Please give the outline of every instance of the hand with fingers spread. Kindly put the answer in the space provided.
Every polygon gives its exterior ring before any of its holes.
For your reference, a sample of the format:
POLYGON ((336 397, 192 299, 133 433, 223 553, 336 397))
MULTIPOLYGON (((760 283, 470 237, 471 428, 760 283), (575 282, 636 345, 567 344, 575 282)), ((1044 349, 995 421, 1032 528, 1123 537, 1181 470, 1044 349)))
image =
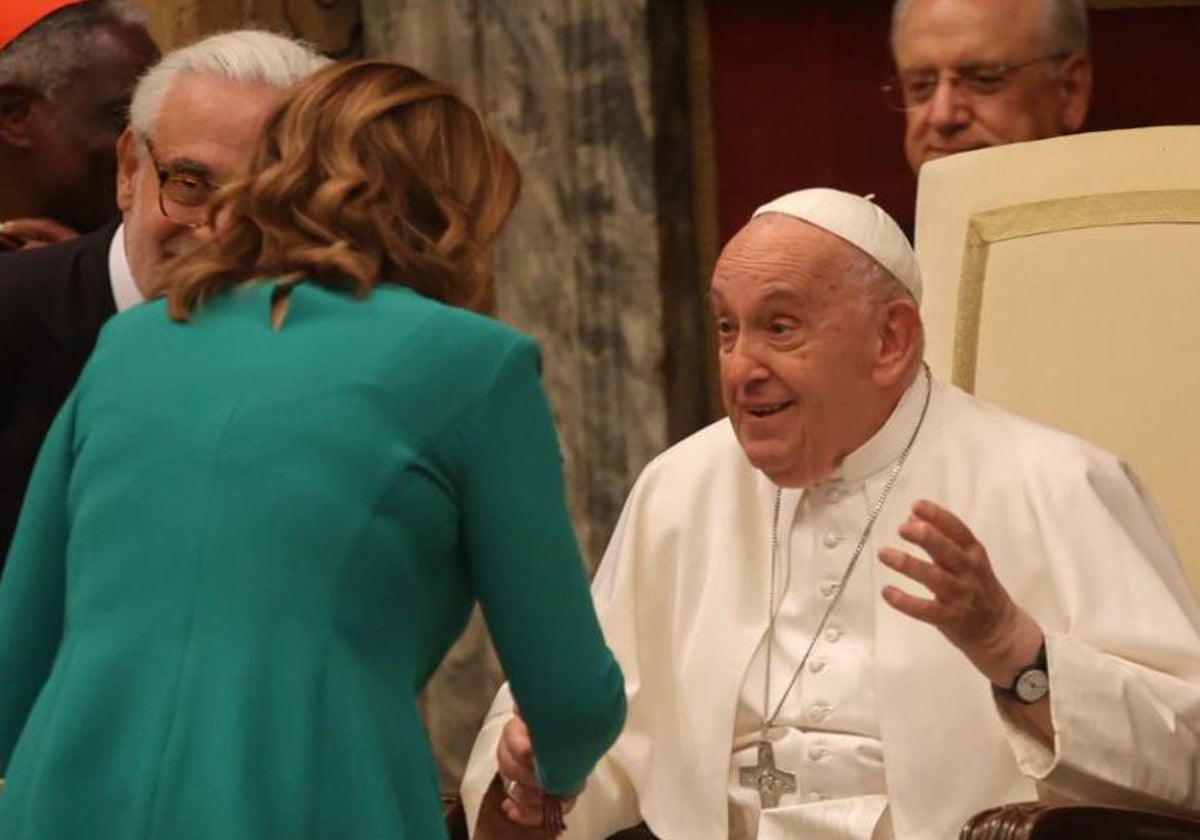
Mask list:
MULTIPOLYGON (((497 749, 498 772, 506 795, 501 807, 504 812, 512 821, 525 826, 542 826, 544 816, 544 792, 537 775, 531 738, 526 724, 520 714, 516 709, 513 716, 504 727, 497 749)), ((576 800, 572 798, 562 800, 563 813, 568 813, 576 800)))
POLYGON ((966 525, 950 511, 924 499, 915 503, 910 517, 899 528, 900 537, 924 550, 931 560, 927 561, 897 548, 883 548, 878 555, 886 566, 924 586, 934 597, 920 598, 891 585, 884 588, 883 597, 890 605, 904 614, 937 627, 995 686, 1008 687, 1022 668, 1033 662, 1043 641, 1043 632, 1036 622, 1013 601, 995 574, 985 549, 966 525))

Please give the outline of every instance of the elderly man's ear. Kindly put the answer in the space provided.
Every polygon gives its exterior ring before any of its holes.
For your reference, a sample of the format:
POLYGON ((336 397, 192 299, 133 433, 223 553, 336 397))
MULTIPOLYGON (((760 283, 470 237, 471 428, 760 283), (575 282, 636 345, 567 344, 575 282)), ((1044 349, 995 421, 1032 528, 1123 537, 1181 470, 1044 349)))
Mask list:
POLYGON ((135 180, 140 163, 137 146, 138 141, 135 133, 131 127, 127 127, 117 140, 117 206, 123 213, 129 211, 133 205, 135 180))
POLYGON ((1073 54, 1065 60, 1060 83, 1060 94, 1062 103, 1061 116, 1063 133, 1074 133, 1082 128, 1089 108, 1092 85, 1092 66, 1088 57, 1080 54, 1073 54))
POLYGON ((38 104, 43 101, 36 93, 20 85, 8 84, 0 84, 0 141, 11 148, 30 149, 35 145, 40 135, 40 125, 43 119, 43 113, 38 104))
POLYGON ((920 361, 923 354, 923 328, 917 304, 909 298, 896 298, 884 305, 878 333, 878 341, 874 367, 874 378, 877 386, 884 388, 906 383, 906 378, 920 361))

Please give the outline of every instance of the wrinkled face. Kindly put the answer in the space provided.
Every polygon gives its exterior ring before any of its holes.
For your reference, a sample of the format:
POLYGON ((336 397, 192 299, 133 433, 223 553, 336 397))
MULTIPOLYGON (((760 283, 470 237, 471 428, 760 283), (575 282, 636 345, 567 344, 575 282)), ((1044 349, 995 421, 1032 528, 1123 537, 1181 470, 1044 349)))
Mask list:
POLYGON ((94 60, 72 77, 62 91, 43 105, 45 111, 44 130, 40 138, 41 181, 47 214, 81 232, 95 229, 115 217, 116 142, 126 123, 130 98, 138 76, 158 58, 158 50, 142 28, 129 26, 111 26, 97 32, 93 45, 94 60))
POLYGON ((941 71, 936 90, 926 102, 906 112, 905 153, 914 174, 924 162, 956 152, 1060 135, 1078 130, 1085 116, 1090 92, 1090 65, 1082 55, 1033 62, 1008 74, 1002 87, 986 94, 973 93, 966 84, 952 84, 949 78, 957 69, 993 65, 1015 66, 1054 54, 1043 31, 1041 0, 914 0, 895 33, 894 48, 898 73, 922 70, 941 71))
POLYGON ((280 92, 266 83, 237 83, 210 75, 186 74, 177 78, 167 91, 148 138, 138 138, 132 130, 125 131, 119 142, 118 202, 125 222, 125 247, 133 277, 145 296, 158 293, 163 262, 188 250, 210 235, 207 226, 189 227, 165 217, 159 203, 159 176, 146 144, 148 140, 158 164, 168 173, 181 174, 216 187, 232 178, 249 162, 264 120, 280 92))
POLYGON ((849 243, 813 225, 779 214, 765 214, 749 222, 724 248, 714 272, 710 294, 718 334, 721 387, 725 407, 738 439, 750 462, 780 486, 806 486, 827 478, 847 454, 859 447, 882 425, 894 405, 878 381, 875 362, 880 346, 881 306, 872 304, 860 277, 865 257, 849 243))

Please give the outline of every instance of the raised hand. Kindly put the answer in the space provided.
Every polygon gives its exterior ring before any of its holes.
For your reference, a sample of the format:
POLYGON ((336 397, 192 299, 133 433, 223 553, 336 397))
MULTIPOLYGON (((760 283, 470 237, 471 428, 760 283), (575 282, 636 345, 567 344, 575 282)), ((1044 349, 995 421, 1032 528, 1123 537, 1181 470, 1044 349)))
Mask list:
POLYGON ((963 522, 947 510, 924 499, 915 503, 910 517, 900 526, 899 536, 924 550, 932 561, 926 561, 897 548, 883 548, 878 557, 887 566, 924 586, 934 596, 926 600, 892 586, 884 587, 883 597, 892 607, 909 616, 937 627, 993 684, 1009 687, 1020 669, 1034 661, 1044 636, 1038 624, 1013 601, 994 573, 985 548, 963 522))

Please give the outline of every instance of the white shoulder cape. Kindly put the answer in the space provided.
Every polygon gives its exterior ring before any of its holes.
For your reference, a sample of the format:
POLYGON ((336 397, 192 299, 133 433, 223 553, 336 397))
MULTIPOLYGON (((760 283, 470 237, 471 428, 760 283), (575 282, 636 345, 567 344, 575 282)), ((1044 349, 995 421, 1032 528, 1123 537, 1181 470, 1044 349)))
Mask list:
MULTIPOLYGON (((1010 595, 1040 623, 1047 635, 1056 749, 1048 751, 1004 721, 984 677, 935 630, 892 610, 880 597, 875 611, 876 681, 891 817, 898 838, 953 838, 972 813, 1001 803, 1042 798, 1075 799, 1174 810, 1200 810, 1200 615, 1161 522, 1131 472, 1113 456, 1075 438, 1034 424, 936 382, 928 418, 866 548, 858 574, 872 574, 876 591, 889 583, 920 591, 874 559, 880 546, 902 544, 895 533, 916 499, 926 498, 948 507, 974 529, 1010 595)), ((595 771, 568 822, 567 839, 601 838, 644 819, 662 840, 726 838, 728 765, 738 691, 765 622, 770 522, 775 487, 747 463, 727 421, 720 421, 671 448, 647 467, 632 490, 592 589, 604 633, 625 673, 629 708, 625 732, 595 771)), ((462 788, 471 826, 495 769, 495 746, 512 702, 505 688, 498 696, 472 753, 462 788)))

